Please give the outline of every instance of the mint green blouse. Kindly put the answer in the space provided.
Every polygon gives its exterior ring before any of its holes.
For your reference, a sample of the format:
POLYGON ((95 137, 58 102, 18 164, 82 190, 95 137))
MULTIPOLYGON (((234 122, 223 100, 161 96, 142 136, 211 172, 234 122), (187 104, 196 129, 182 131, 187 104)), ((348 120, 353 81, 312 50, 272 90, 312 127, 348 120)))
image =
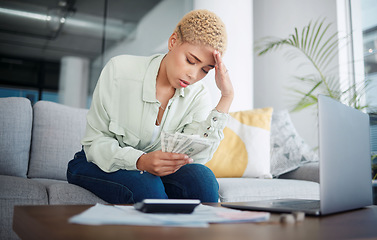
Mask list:
MULTIPOLYGON (((87 115, 87 123, 85 135, 81 142, 89 162, 93 162, 105 172, 113 172, 120 169, 137 170, 136 163, 139 157, 143 154, 161 149, 160 137, 151 142, 160 103, 156 98, 156 80, 159 68, 164 55, 156 55, 149 57, 122 55, 113 58, 108 62, 102 71, 93 94, 92 104, 87 115)), ((185 88, 177 89, 174 95, 169 101, 163 116, 161 124, 161 130, 170 133, 179 132, 187 134, 194 134, 213 141, 212 147, 192 157, 194 162, 203 164, 210 160, 224 135, 223 131, 229 115, 217 111, 209 106, 210 101, 209 94, 201 81, 200 81, 185 88)))

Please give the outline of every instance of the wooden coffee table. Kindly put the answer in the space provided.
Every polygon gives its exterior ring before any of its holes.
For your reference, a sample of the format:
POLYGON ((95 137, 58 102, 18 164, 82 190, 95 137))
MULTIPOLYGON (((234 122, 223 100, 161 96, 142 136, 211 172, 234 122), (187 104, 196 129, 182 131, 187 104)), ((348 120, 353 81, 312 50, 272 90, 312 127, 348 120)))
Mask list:
MULTIPOLYGON (((68 239, 76 239, 80 240, 89 239, 104 239, 108 240, 112 239, 163 240, 224 240, 261 239, 316 239, 377 238, 377 206, 373 206, 358 210, 322 217, 306 217, 303 222, 292 224, 284 224, 278 223, 280 214, 272 214, 270 222, 260 223, 213 224, 208 228, 163 227, 112 225, 91 226, 74 224, 67 223, 69 218, 88 209, 92 205, 50 205, 48 206, 16 206, 14 210, 13 229, 21 239, 51 240, 68 239)), ((216 206, 220 206, 217 204, 210 204, 216 206)))

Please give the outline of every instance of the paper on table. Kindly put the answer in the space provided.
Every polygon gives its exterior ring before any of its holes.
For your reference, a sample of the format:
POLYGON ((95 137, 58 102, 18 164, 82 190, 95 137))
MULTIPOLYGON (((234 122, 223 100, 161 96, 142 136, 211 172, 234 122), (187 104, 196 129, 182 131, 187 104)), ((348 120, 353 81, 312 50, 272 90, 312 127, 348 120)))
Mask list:
POLYGON ((168 216, 165 222, 152 217, 155 215, 163 215, 161 214, 149 214, 143 213, 137 210, 132 206, 117 206, 105 205, 97 203, 96 205, 81 213, 70 218, 69 221, 71 223, 83 224, 88 225, 132 225, 155 226, 173 226, 196 227, 207 227, 209 223, 200 222, 196 221, 176 222, 175 223, 171 221, 171 214, 166 214, 168 216))
POLYGON ((196 207, 193 213, 189 214, 149 214, 138 211, 132 206, 123 206, 117 205, 113 206, 109 205, 97 204, 82 213, 81 213, 70 218, 68 222, 73 223, 89 225, 132 225, 155 226, 165 226, 188 227, 208 227, 210 223, 223 223, 246 222, 254 222, 267 221, 271 215, 266 212, 260 212, 242 211, 224 208, 201 205, 196 207))

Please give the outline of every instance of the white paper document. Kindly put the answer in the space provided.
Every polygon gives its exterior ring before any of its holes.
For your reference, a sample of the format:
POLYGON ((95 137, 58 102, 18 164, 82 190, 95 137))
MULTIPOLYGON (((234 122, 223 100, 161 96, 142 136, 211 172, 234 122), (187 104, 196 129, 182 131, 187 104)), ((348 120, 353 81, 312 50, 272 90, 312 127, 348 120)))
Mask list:
POLYGON ((132 225, 155 226, 194 227, 208 227, 210 223, 224 223, 247 222, 259 222, 269 220, 270 214, 267 212, 261 212, 243 211, 211 206, 203 205, 202 204, 196 207, 193 213, 189 214, 166 214, 144 213, 137 210, 132 206, 110 205, 97 204, 96 205, 79 214, 74 216, 69 219, 70 223, 89 225, 132 225))

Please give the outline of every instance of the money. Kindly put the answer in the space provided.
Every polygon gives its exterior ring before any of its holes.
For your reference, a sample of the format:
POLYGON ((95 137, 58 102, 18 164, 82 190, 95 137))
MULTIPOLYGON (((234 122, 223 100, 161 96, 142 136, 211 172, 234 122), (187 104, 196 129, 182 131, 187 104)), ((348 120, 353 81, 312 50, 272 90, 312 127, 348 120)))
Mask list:
POLYGON ((161 147, 163 152, 167 152, 180 153, 185 154, 191 157, 205 150, 210 147, 211 147, 212 143, 210 140, 201 138, 197 135, 188 135, 180 133, 176 133, 172 134, 171 133, 161 132, 161 147))

